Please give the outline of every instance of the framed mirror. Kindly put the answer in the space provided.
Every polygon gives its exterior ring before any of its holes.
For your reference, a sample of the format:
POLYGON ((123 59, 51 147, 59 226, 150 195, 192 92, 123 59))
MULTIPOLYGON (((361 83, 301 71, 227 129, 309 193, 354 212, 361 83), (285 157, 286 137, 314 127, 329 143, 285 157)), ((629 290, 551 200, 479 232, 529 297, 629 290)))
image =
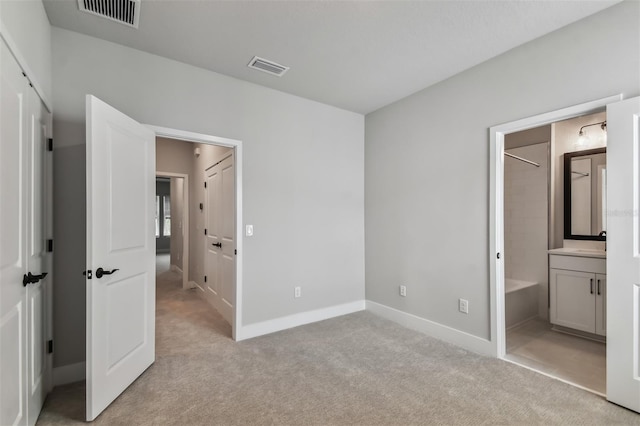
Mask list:
POLYGON ((564 239, 587 240, 606 241, 607 222, 606 213, 606 147, 588 150, 564 153, 564 239))

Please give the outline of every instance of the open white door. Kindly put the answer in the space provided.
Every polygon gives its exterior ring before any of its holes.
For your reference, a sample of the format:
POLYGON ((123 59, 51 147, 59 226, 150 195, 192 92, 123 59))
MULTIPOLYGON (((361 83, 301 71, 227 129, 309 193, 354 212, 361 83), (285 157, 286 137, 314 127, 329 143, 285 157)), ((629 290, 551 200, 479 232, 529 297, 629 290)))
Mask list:
POLYGON ((607 201, 608 209, 607 226, 607 283, 607 400, 640 413, 640 219, 639 215, 640 201, 640 97, 630 99, 607 106, 608 145, 607 150, 607 201))
POLYGON ((155 195, 155 133, 96 98, 88 94, 86 103, 87 123, 87 299, 86 313, 87 353, 86 376, 87 380, 86 417, 88 421, 93 420, 142 373, 155 361, 155 235, 154 231, 155 195))
POLYGON ((233 315, 235 280, 235 253, 236 249, 235 238, 235 181, 234 156, 232 152, 227 157, 208 168, 205 172, 206 183, 205 188, 205 278, 206 294, 216 309, 230 325, 234 326, 233 315))

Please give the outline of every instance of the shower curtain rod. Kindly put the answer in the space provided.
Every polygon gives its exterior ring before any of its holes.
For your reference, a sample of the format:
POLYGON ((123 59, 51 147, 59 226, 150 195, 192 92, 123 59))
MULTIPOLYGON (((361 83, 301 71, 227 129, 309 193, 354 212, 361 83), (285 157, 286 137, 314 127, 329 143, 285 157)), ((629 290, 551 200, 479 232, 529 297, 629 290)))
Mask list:
POLYGON ((505 155, 523 162, 533 165, 537 167, 540 167, 540 164, 537 163, 523 158, 509 153, 508 152, 504 152, 504 156, 505 155))

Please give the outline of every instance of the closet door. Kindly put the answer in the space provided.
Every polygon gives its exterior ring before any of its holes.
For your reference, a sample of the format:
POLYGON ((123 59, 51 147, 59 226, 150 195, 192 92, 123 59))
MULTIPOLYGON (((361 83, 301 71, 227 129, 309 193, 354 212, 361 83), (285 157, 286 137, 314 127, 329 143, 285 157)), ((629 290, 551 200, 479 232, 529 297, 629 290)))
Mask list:
POLYGON ((47 256, 45 226, 45 160, 48 129, 47 124, 48 113, 33 88, 28 91, 28 122, 26 195, 27 217, 26 225, 27 237, 26 245, 27 253, 27 271, 35 275, 47 274, 47 276, 26 286, 27 313, 27 390, 28 424, 34 424, 41 410, 48 386, 46 372, 47 359, 46 342, 47 338, 46 321, 47 296, 50 286, 51 275, 47 263, 47 256))
POLYGON ((45 167, 46 139, 48 132, 49 114, 5 44, 0 41, 0 95, 1 101, 0 112, 0 425, 31 425, 35 424, 50 386, 50 357, 46 350, 46 341, 49 335, 48 323, 49 287, 50 276, 42 276, 52 263, 45 244, 46 232, 45 225, 50 198, 46 198, 45 177, 51 170, 45 167))
POLYGON ((5 44, 0 42, 0 111, 0 310, 0 425, 23 425, 27 422, 26 403, 27 379, 27 343, 26 322, 27 314, 26 289, 23 285, 23 275, 27 273, 26 248, 26 223, 25 192, 27 183, 25 178, 27 133, 27 97, 28 83, 5 44))

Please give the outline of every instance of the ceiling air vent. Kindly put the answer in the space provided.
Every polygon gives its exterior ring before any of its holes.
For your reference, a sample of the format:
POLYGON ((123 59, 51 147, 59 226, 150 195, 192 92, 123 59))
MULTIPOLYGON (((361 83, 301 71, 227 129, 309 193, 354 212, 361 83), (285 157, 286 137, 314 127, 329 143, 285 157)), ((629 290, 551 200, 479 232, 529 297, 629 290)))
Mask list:
POLYGON ((280 77, 289 70, 289 67, 284 66, 268 60, 256 56, 255 55, 248 65, 248 67, 274 75, 280 77))
POLYGON ((140 0, 78 0, 78 5, 80 10, 89 13, 133 27, 138 28, 140 9, 140 0))

